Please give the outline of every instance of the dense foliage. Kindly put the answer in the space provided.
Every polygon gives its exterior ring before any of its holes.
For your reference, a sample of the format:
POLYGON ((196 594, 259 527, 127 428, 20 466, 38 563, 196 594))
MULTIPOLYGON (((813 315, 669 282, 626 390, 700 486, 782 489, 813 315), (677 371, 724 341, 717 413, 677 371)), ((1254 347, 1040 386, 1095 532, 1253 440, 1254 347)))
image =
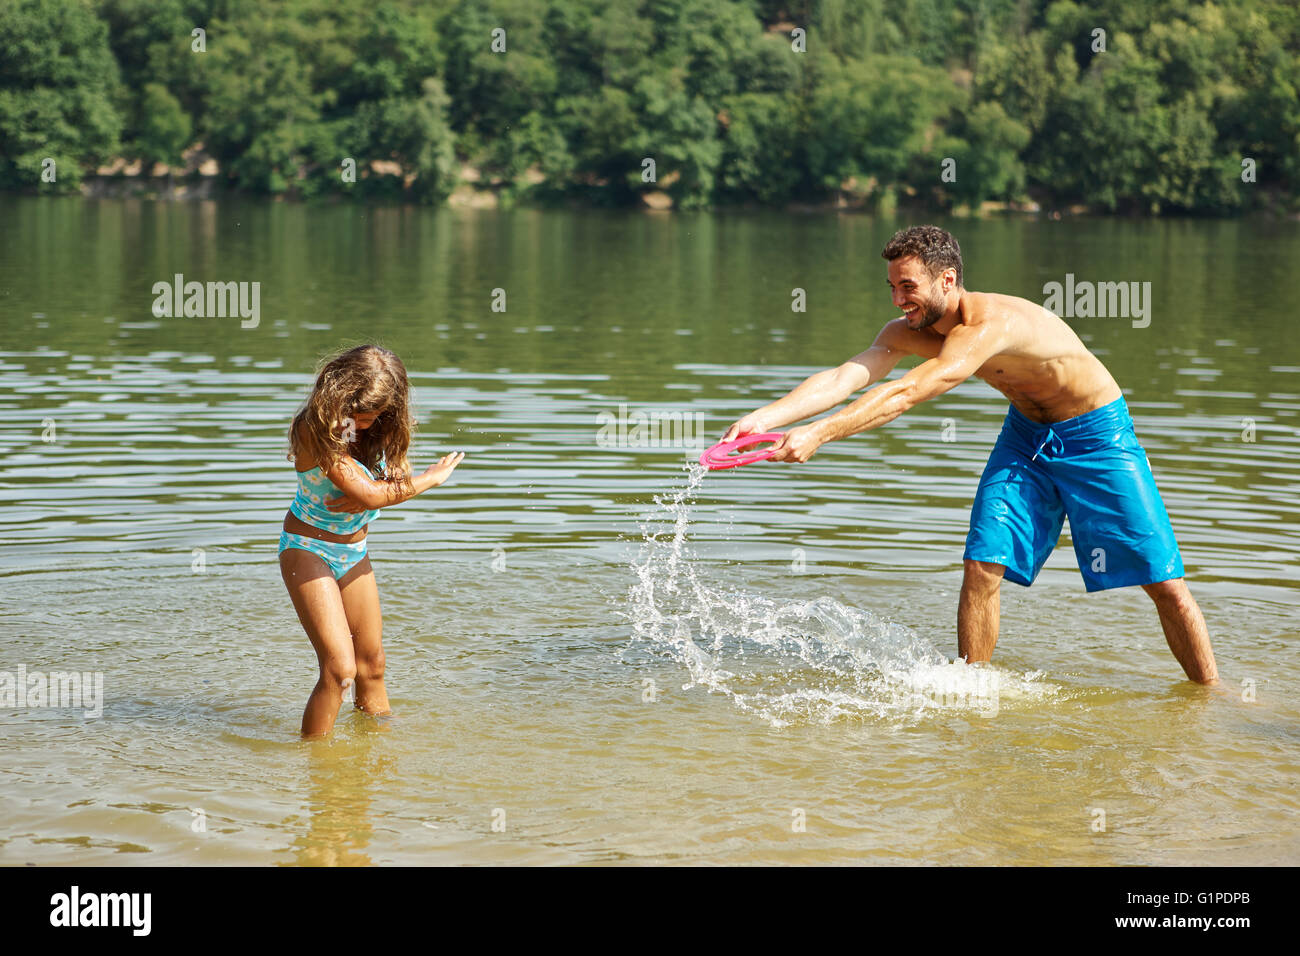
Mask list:
POLYGON ((639 193, 663 189, 683 208, 730 202, 817 202, 843 192, 886 205, 905 194, 946 207, 1035 197, 1054 208, 1077 203, 1111 211, 1224 213, 1279 201, 1294 208, 1300 176, 1300 7, 1292 0, 1090 0, 221 0, 0 0, 0 188, 74 190, 86 171, 116 156, 175 165, 198 142, 238 187, 261 192, 389 194, 438 203, 456 186, 462 162, 474 168, 508 200, 575 197, 602 205, 635 202, 639 193), (41 181, 46 159, 58 164, 55 182, 41 181), (340 171, 346 157, 357 163, 355 183, 340 171))

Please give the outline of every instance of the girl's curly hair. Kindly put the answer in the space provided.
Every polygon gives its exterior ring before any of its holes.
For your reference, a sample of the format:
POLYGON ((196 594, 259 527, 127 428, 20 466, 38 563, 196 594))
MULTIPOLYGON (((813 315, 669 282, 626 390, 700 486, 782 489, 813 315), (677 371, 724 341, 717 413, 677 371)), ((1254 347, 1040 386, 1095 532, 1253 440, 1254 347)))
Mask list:
POLYGON ((318 364, 315 386, 289 428, 289 461, 303 454, 327 471, 344 456, 351 456, 371 470, 378 480, 396 484, 406 493, 413 493, 407 456, 416 425, 410 410, 408 377, 403 363, 393 352, 371 343, 332 353, 318 364), (354 415, 379 412, 369 429, 347 429, 354 415))

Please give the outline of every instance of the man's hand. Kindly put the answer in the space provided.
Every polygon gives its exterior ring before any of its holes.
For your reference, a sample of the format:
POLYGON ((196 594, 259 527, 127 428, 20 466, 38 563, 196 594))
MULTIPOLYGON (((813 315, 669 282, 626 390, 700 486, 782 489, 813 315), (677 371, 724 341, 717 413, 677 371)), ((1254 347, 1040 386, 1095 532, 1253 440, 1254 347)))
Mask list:
POLYGON ((752 434, 762 434, 767 430, 765 425, 758 416, 758 412, 752 412, 731 425, 723 436, 721 441, 726 442, 752 434))
POLYGON ((783 462, 806 462, 824 442, 819 436, 815 424, 792 428, 774 447, 774 453, 769 460, 783 462))

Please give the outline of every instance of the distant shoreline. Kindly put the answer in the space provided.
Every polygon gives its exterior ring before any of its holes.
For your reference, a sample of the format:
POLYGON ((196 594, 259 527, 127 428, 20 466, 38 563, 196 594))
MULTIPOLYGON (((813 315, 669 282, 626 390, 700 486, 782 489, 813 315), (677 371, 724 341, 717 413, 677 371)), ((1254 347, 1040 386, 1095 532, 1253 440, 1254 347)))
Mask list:
MULTIPOLYGON (((615 205, 586 201, 575 195, 554 194, 544 197, 507 195, 501 181, 485 182, 477 168, 463 164, 462 177, 447 199, 433 204, 410 198, 397 173, 363 171, 362 180, 392 180, 390 188, 372 188, 353 196, 342 190, 308 197, 295 188, 271 195, 232 185, 212 164, 206 170, 192 167, 178 174, 157 166, 146 175, 140 164, 120 159, 81 179, 78 192, 47 193, 32 189, 0 191, 0 195, 23 196, 54 195, 98 199, 142 199, 165 202, 209 201, 235 199, 314 204, 353 202, 383 206, 490 210, 514 208, 605 209, 653 213, 677 211, 670 195, 661 190, 639 194, 640 202, 615 205)), ((754 202, 720 203, 700 211, 773 211, 797 214, 853 213, 871 215, 892 215, 897 211, 962 218, 1024 217, 1057 220, 1069 218, 1173 219, 1206 218, 1227 220, 1256 218, 1300 221, 1300 212, 1288 212, 1280 200, 1262 208, 1243 209, 1220 215, 1180 211, 1153 213, 1112 211, 1080 203, 1053 205, 1050 200, 984 201, 978 208, 938 206, 888 188, 865 193, 849 185, 824 199, 766 205, 754 202)))

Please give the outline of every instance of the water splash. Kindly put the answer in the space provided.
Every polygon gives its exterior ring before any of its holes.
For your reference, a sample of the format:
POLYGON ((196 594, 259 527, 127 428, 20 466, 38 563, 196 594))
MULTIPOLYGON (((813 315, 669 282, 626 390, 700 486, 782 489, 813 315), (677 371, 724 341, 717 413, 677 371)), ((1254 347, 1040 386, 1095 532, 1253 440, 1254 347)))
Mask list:
POLYGON ((738 708, 779 727, 797 723, 828 723, 842 719, 877 720, 911 723, 935 712, 992 717, 1009 704, 1055 696, 1061 689, 1041 680, 1041 673, 1018 675, 989 666, 952 662, 911 629, 868 610, 848 607, 825 595, 810 600, 778 601, 731 585, 710 582, 688 539, 691 508, 708 469, 692 462, 686 484, 654 499, 660 510, 642 519, 642 547, 632 566, 636 579, 629 592, 626 612, 635 638, 685 667, 690 678, 684 689, 701 686, 730 697, 738 708))

